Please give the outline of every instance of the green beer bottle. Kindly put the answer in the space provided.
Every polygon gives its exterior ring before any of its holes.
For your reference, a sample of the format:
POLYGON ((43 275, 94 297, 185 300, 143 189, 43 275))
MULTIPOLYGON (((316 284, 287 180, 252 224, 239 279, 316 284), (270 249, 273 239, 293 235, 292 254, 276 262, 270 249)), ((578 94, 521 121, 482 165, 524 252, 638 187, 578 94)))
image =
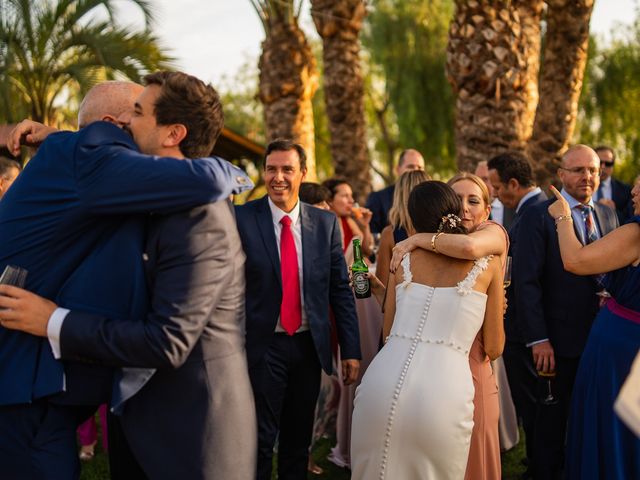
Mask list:
POLYGON ((361 247, 359 239, 354 239, 353 241, 354 261, 351 268, 352 272, 352 278, 355 295, 355 297, 361 299, 370 297, 371 293, 370 282, 366 275, 368 271, 368 267, 364 261, 363 262, 361 247))

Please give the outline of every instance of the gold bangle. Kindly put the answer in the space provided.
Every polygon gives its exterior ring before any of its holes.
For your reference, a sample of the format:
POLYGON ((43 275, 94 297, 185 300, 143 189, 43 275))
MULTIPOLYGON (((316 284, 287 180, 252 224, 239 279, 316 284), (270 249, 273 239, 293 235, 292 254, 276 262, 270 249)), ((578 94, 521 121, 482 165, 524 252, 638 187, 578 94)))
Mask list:
POLYGON ((439 236, 443 234, 443 232, 439 232, 432 236, 431 241, 431 248, 434 253, 439 253, 436 247, 436 241, 439 236))
POLYGON ((557 217, 554 218, 556 227, 560 222, 565 221, 573 221, 571 214, 567 215, 561 215, 557 217))

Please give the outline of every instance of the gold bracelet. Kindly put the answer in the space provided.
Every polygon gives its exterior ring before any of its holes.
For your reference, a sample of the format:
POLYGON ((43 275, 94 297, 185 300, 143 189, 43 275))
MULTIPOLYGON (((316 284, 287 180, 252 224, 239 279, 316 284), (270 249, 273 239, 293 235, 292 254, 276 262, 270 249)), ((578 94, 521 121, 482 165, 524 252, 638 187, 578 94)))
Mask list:
POLYGON ((431 241, 431 248, 434 253, 439 253, 436 247, 436 241, 439 236, 443 234, 443 232, 439 232, 432 236, 431 241))
POLYGON ((561 215, 557 217, 554 218, 556 227, 560 222, 565 221, 569 221, 573 222, 573 218, 572 218, 571 214, 567 215, 561 215))

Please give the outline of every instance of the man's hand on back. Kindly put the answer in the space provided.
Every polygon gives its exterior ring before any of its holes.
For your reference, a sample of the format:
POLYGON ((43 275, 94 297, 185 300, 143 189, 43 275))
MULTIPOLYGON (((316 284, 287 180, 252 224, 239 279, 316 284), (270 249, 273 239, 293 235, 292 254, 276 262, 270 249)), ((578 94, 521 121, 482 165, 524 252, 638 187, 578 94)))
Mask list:
POLYGON ((56 128, 47 126, 41 123, 26 119, 16 125, 9 135, 7 142, 7 147, 11 154, 15 156, 19 154, 21 145, 32 146, 37 147, 47 138, 49 134, 59 131, 56 128))

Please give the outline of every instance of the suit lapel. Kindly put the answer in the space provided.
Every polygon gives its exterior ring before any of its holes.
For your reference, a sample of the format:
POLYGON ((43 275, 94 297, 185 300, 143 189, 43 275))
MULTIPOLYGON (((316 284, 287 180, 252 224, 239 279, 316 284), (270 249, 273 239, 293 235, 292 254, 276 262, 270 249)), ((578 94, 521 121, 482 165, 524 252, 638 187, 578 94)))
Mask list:
POLYGON ((266 251, 274 269, 274 273, 280 285, 282 285, 281 268, 278 251, 278 247, 274 231, 273 220, 266 195, 256 211, 256 223, 266 251))
POLYGON ((304 286, 309 286, 313 284, 311 273, 313 262, 312 256, 315 249, 315 226, 308 209, 315 208, 301 202, 300 214, 301 218, 302 255, 303 261, 303 292, 307 293, 308 289, 304 286))
POLYGON ((603 207, 597 203, 594 203, 594 215, 596 219, 601 236, 605 235, 615 228, 609 220, 609 217, 604 210, 605 207, 603 207))

